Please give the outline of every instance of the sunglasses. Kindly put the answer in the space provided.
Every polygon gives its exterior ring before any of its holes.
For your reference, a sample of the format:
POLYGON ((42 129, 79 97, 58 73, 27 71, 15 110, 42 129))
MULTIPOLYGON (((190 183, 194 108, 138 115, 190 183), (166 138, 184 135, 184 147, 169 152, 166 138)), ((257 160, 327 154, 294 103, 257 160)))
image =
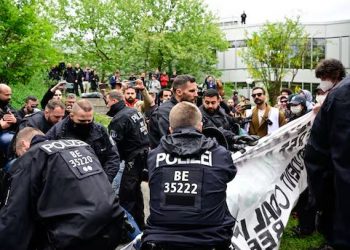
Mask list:
POLYGON ((287 103, 289 101, 280 101, 280 103, 287 103))
POLYGON ((53 96, 62 96, 62 94, 56 94, 53 96))
POLYGON ((259 93, 255 94, 252 94, 252 96, 254 99, 257 95, 259 97, 263 95, 263 93, 259 93))

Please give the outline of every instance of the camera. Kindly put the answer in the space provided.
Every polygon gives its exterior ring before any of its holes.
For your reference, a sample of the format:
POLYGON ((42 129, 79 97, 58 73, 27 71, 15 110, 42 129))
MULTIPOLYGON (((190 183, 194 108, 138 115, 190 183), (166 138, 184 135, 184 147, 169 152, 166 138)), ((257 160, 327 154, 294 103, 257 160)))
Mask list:
POLYGON ((251 104, 245 104, 247 105, 242 105, 241 108, 242 110, 251 109, 251 104))

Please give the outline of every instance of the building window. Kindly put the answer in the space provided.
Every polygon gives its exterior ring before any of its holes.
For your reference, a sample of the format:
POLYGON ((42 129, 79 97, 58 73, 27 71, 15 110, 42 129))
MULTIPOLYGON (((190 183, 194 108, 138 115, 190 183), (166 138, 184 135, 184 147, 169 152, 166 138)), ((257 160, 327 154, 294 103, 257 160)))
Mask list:
POLYGON ((235 41, 230 41, 230 47, 233 48, 240 48, 247 47, 246 40, 233 40, 235 41))

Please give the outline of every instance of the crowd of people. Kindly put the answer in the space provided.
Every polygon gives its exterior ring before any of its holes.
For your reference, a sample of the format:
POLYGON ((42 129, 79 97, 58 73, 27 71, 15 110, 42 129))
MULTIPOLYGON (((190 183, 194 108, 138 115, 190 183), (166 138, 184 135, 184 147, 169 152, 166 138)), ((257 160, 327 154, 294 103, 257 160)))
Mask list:
POLYGON ((28 95, 22 108, 17 111, 10 106, 12 92, 11 87, 0 83, 0 160, 2 175, 0 184, 0 249, 113 249, 125 239, 125 215, 131 215, 137 223, 136 227, 143 231, 142 249, 230 249, 235 220, 229 212, 225 200, 226 184, 234 178, 237 171, 231 156, 232 152, 241 151, 248 145, 254 146, 260 138, 269 135, 282 126, 310 112, 319 112, 314 125, 306 152, 305 159, 310 181, 308 189, 302 193, 295 209, 300 224, 295 228, 296 238, 315 233, 315 216, 321 210, 323 214, 322 231, 326 237, 329 249, 350 249, 350 236, 345 223, 350 221, 349 214, 343 209, 350 208, 345 193, 338 193, 338 188, 348 190, 347 169, 341 170, 346 164, 342 157, 347 151, 347 113, 345 106, 349 82, 342 63, 331 58, 320 62, 315 71, 321 82, 313 96, 308 90, 302 90, 295 94, 289 89, 281 89, 276 106, 269 105, 267 92, 262 86, 254 86, 250 97, 240 96, 236 90, 230 98, 225 98, 223 83, 209 75, 200 87, 193 76, 162 73, 158 71, 122 79, 118 70, 109 79, 110 90, 99 89, 99 79, 93 69, 81 70, 78 63, 74 70, 69 63, 65 69, 51 69, 50 76, 58 82, 48 89, 40 102, 42 110, 39 109, 39 98, 28 95), (88 98, 76 98, 81 94, 90 91, 100 91, 108 108, 107 116, 111 117, 108 129, 94 121, 94 108, 88 98), (145 220, 141 181, 147 181, 150 189, 150 217, 145 220), (336 185, 332 189, 333 196, 322 196, 329 185, 336 185), (335 130, 343 125, 346 131, 344 137, 335 130), (339 174, 341 181, 328 183, 339 174), (341 113, 330 113, 331 109, 339 109, 341 113), (326 136, 334 133, 335 138, 326 136), (331 125, 336 116, 335 126, 331 125))

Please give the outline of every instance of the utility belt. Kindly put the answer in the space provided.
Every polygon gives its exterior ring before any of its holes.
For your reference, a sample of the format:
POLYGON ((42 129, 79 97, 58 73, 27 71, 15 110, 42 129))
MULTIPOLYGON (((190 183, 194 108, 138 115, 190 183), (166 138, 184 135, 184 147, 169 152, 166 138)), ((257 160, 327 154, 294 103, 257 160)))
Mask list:
POLYGON ((180 250, 178 249, 185 250, 231 250, 233 249, 230 245, 222 244, 224 245, 208 246, 187 246, 189 247, 178 246, 166 245, 161 243, 145 242, 147 243, 143 243, 141 247, 141 250, 180 250))
POLYGON ((149 150, 149 148, 147 147, 143 147, 145 148, 142 148, 135 150, 131 153, 128 156, 125 161, 126 162, 134 161, 136 157, 147 158, 149 150))

